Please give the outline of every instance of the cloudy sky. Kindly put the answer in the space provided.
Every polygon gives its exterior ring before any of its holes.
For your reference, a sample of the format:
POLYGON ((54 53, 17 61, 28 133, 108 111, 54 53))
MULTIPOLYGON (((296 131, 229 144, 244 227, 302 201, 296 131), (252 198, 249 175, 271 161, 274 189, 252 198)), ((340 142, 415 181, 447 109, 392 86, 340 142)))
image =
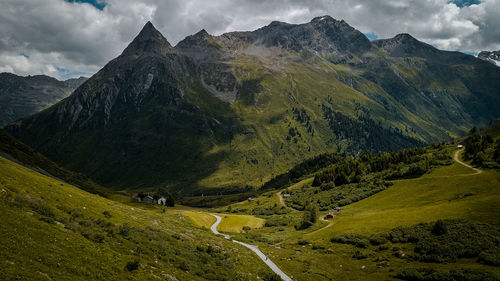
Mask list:
POLYGON ((484 50, 500 50, 500 0, 287 0, 74 0, 0 0, 0 72, 11 72, 21 75, 45 74, 61 79, 83 75, 89 76, 96 72, 107 62, 119 54, 149 19, 173 45, 185 37, 203 28, 215 35, 234 30, 254 30, 274 20, 296 23, 308 22, 314 17, 328 14, 337 19, 343 19, 371 38, 388 38, 404 31, 419 39, 442 49, 474 53, 484 50))

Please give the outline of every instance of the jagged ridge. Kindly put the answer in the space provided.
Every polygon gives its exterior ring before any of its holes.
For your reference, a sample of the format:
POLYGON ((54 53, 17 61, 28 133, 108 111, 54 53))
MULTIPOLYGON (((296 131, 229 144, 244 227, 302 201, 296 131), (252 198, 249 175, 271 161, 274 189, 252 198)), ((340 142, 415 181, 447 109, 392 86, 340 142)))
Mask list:
POLYGON ((183 194, 202 193, 238 192, 247 187, 258 187, 274 175, 282 172, 304 158, 327 152, 337 151, 350 154, 395 150, 448 138, 449 134, 458 134, 470 126, 483 123, 500 115, 499 92, 493 81, 498 81, 500 73, 496 67, 465 54, 440 51, 407 35, 371 42, 361 33, 344 22, 324 15, 304 24, 291 24, 276 22, 252 32, 233 32, 214 37, 204 30, 186 38, 173 47, 149 22, 121 55, 110 62, 64 101, 41 113, 7 128, 13 134, 69 168, 85 172, 101 183, 124 188, 163 185, 183 194))

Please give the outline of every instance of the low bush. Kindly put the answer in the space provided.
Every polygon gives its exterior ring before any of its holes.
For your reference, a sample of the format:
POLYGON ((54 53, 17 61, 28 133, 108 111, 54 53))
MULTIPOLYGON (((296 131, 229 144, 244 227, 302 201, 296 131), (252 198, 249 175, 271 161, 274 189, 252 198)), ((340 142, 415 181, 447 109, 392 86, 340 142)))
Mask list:
POLYGON ((468 269, 445 271, 441 271, 431 268, 409 268, 405 269, 396 275, 396 278, 403 280, 416 281, 495 281, 500 280, 493 275, 491 273, 477 270, 468 269))
POLYGON ((292 218, 288 216, 272 216, 267 219, 264 225, 265 227, 282 226, 286 226, 291 224, 292 218))
POLYGON ((368 248, 370 244, 369 240, 363 236, 362 235, 352 234, 344 234, 346 235, 341 235, 333 237, 331 240, 332 242, 342 244, 348 244, 353 245, 359 248, 368 248))
POLYGON ((478 257, 478 262, 489 265, 496 266, 500 266, 500 251, 494 249, 490 249, 481 252, 478 257))
MULTIPOLYGON (((394 243, 415 243, 414 258, 421 261, 430 262, 454 262, 459 258, 469 258, 478 257, 482 252, 487 250, 500 251, 499 244, 500 231, 491 226, 474 224, 460 220, 441 220, 434 223, 421 224, 409 227, 399 227, 391 231, 388 236, 390 241, 394 243)), ((484 252, 482 260, 489 261, 494 260, 494 256, 489 255, 488 252, 484 252)))
POLYGON ((369 256, 368 255, 358 250, 358 251, 355 252, 352 257, 353 258, 360 260, 361 259, 365 259, 369 256))
POLYGON ((134 261, 132 262, 128 262, 125 267, 126 268, 124 269, 128 271, 131 272, 138 269, 140 264, 138 261, 134 261))

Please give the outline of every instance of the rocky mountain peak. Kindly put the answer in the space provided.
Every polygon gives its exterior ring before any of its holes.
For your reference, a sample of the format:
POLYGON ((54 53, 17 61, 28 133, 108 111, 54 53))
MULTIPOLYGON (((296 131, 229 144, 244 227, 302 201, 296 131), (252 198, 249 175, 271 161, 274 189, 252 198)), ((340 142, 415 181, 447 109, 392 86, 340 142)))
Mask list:
POLYGON ((203 29, 198 32, 192 35, 188 36, 177 44, 175 48, 182 49, 187 49, 195 47, 199 47, 210 46, 209 42, 213 41, 213 36, 208 33, 205 29, 203 29))
POLYGON ((363 52, 369 50, 371 46, 370 43, 363 34, 349 25, 344 21, 339 21, 327 15, 312 19, 309 23, 299 24, 291 24, 275 21, 268 25, 253 32, 259 42, 266 46, 279 46, 282 48, 297 51, 307 49, 312 51, 328 53, 343 52, 363 52))
POLYGON ((311 20, 311 23, 325 22, 336 21, 335 19, 328 15, 326 15, 322 16, 316 17, 311 20))
POLYGON ((402 34, 397 34, 392 40, 402 44, 417 44, 421 42, 409 34, 407 33, 400 33, 402 34))
POLYGON ((402 33, 397 35, 392 38, 386 39, 381 39, 373 41, 374 46, 375 45, 392 56, 402 57, 407 56, 414 56, 425 57, 432 53, 434 53, 438 50, 432 46, 418 40, 409 34, 405 33, 402 33))
POLYGON ((139 33, 123 52, 124 55, 140 55, 144 53, 157 54, 163 54, 167 52, 172 46, 167 40, 153 25, 149 20, 139 33))
POLYGON ((500 67, 500 50, 498 51, 483 51, 478 54, 478 58, 492 63, 493 64, 500 67))

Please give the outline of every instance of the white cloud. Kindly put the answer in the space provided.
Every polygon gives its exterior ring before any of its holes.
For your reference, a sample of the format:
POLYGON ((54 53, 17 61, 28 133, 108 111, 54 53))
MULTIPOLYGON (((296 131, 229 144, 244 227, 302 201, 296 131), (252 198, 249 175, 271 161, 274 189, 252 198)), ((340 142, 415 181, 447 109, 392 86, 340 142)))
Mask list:
POLYGON ((0 12, 0 71, 8 71, 23 75, 44 73, 60 78, 65 75, 59 69, 89 73, 94 73, 110 60, 118 55, 139 31, 146 21, 151 20, 166 37, 173 44, 203 28, 214 34, 237 30, 253 30, 263 26, 274 20, 296 23, 306 22, 316 16, 328 14, 337 19, 343 19, 364 33, 374 32, 381 38, 389 38, 399 33, 406 32, 421 40, 447 50, 477 51, 500 49, 500 0, 483 0, 480 4, 460 8, 446 0, 287 0, 219 0, 215 1, 195 0, 109 0, 102 11, 87 4, 69 3, 62 0, 2 0, 0 12))

